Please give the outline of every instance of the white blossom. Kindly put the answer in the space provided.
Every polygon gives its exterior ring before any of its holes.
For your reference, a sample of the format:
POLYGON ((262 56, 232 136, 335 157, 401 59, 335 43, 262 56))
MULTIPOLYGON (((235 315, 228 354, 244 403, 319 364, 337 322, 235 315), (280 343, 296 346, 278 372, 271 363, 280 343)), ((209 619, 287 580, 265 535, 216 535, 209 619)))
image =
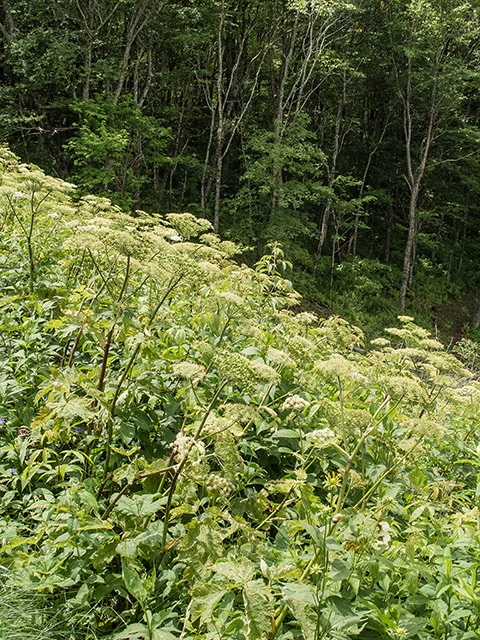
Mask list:
POLYGON ((310 403, 299 396, 300 395, 294 394, 296 395, 289 396, 284 402, 282 406, 282 411, 291 410, 297 411, 301 411, 310 405, 310 403))

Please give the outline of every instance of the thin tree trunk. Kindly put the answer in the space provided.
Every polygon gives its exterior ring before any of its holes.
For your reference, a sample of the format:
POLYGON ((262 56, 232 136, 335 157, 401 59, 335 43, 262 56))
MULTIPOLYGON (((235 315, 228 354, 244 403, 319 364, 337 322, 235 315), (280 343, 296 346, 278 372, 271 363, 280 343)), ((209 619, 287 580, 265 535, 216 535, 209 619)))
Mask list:
POLYGON ((361 202, 366 184, 366 182, 372 160, 380 145, 386 132, 390 118, 390 114, 386 121, 377 144, 369 154, 363 175, 361 186, 359 192, 359 198, 360 202, 357 208, 354 226, 354 232, 352 256, 352 261, 355 262, 356 256, 357 242, 359 218, 360 214, 361 202))
POLYGON ((218 114, 217 127, 216 154, 216 174, 215 189, 214 212, 214 221, 213 225, 215 233, 218 233, 219 224, 220 208, 221 183, 222 177, 223 152, 224 124, 224 107, 223 100, 224 96, 223 87, 224 61, 224 52, 223 35, 225 2, 222 0, 221 7, 221 15, 217 38, 218 48, 218 62, 217 85, 217 110, 218 114))
MULTIPOLYGON (((341 147, 341 128, 343 121, 343 112, 346 99, 346 78, 344 74, 344 81, 341 101, 338 106, 335 127, 334 146, 331 167, 327 167, 328 173, 328 187, 332 190, 336 178, 337 162, 341 147)), ((320 235, 315 258, 313 270, 314 277, 317 271, 325 239, 327 234, 329 218, 332 203, 332 199, 330 196, 324 210, 320 235)))
POLYGON ((472 320, 472 324, 475 329, 476 329, 479 327, 480 323, 480 300, 479 298, 477 310, 474 315, 472 320))
POLYGON ((412 249, 413 250, 416 226, 417 207, 421 184, 434 135, 435 126, 438 114, 438 107, 436 101, 436 96, 438 76, 438 58, 435 68, 428 121, 427 130, 422 142, 419 165, 414 172, 413 168, 411 144, 413 131, 411 98, 412 90, 412 79, 411 56, 408 60, 408 75, 406 91, 404 98, 404 127, 406 143, 406 155, 408 175, 407 180, 410 188, 409 219, 408 233, 404 256, 404 260, 399 299, 399 308, 402 312, 405 307, 408 283, 413 261, 412 249))
POLYGON ((388 208, 387 225, 387 230, 385 242, 385 252, 384 259, 387 264, 389 263, 390 259, 391 237, 394 218, 394 206, 391 201, 388 208))
POLYGON ((17 39, 16 34, 16 29, 11 9, 9 0, 2 0, 3 10, 4 11, 6 24, 0 23, 0 32, 6 40, 10 43, 16 42, 17 39))
MULTIPOLYGON (((117 104, 123 89, 124 84, 128 73, 128 66, 130 61, 131 49, 137 37, 146 25, 149 17, 143 18, 151 1, 152 0, 141 0, 131 18, 129 27, 126 39, 125 46, 120 73, 113 99, 114 104, 117 104)), ((157 7, 157 11, 161 8, 160 3, 157 7)))

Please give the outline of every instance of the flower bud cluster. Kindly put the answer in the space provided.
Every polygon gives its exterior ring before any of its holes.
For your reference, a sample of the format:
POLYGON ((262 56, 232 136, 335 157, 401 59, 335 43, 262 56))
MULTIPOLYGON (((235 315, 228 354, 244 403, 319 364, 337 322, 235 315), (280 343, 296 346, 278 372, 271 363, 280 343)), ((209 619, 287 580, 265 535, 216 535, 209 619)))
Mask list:
POLYGON ((300 412, 301 411, 310 405, 310 403, 299 396, 300 395, 294 394, 296 395, 289 396, 284 402, 282 406, 282 411, 291 410, 300 412))
POLYGON ((210 474, 207 478, 205 482, 205 486, 207 490, 213 492, 213 493, 217 492, 225 498, 227 498, 230 494, 232 489, 232 485, 227 479, 215 474, 210 474))
POLYGON ((196 441, 195 439, 180 432, 176 437, 172 447, 175 454, 175 460, 180 463, 187 457, 197 464, 201 463, 205 458, 205 444, 201 441, 196 441))
POLYGON ((328 427, 320 430, 315 430, 307 434, 308 438, 319 444, 324 444, 329 443, 335 441, 337 437, 333 430, 328 427))

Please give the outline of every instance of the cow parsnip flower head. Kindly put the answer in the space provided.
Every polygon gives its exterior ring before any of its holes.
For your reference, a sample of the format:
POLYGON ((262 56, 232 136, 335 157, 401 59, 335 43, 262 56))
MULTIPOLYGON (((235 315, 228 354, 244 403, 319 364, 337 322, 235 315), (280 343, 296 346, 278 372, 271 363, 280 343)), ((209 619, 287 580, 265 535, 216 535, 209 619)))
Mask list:
POLYGON ((212 233, 204 233, 200 236, 199 241, 202 243, 207 244, 214 247, 218 246, 221 242, 221 241, 220 237, 216 234, 212 233))
POLYGON ((241 354, 225 349, 219 349, 215 355, 214 360, 216 366, 223 377, 237 382, 243 387, 247 388, 260 382, 278 382, 280 377, 277 371, 265 364, 253 362, 241 354))
POLYGON ((398 422, 399 426, 403 427, 407 434, 407 439, 415 438, 417 440, 420 438, 424 438, 437 441, 441 441, 447 432, 446 427, 439 421, 426 415, 419 418, 411 418, 402 420, 398 422))
POLYGON ((310 340, 299 335, 294 335, 285 339, 285 349, 293 359, 306 363, 305 362, 313 361, 318 350, 317 345, 310 340))
POLYGON ((327 447, 334 443, 336 443, 339 439, 333 430, 328 427, 322 429, 318 429, 306 434, 306 438, 312 441, 312 443, 321 448, 327 447))
POLYGON ((260 342, 263 342, 265 338, 265 332, 253 322, 248 321, 248 320, 240 323, 237 328, 238 333, 244 336, 251 337, 260 342))
POLYGON ((302 312, 293 317, 295 318, 294 319, 297 323, 305 325, 310 325, 316 322, 317 318, 314 314, 306 312, 302 312))
POLYGON ((202 433, 211 436, 215 436, 226 432, 234 425, 235 421, 219 415, 212 413, 210 413, 205 422, 204 427, 202 433))
POLYGON ((342 348, 351 348, 360 346, 364 344, 365 337, 361 329, 349 323, 343 319, 337 316, 332 316, 324 320, 319 328, 314 331, 319 335, 324 336, 330 345, 342 348))
POLYGON ((216 264, 210 261, 200 260, 198 266, 203 269, 204 272, 207 279, 211 282, 218 280, 222 273, 221 268, 216 264))
POLYGON ((373 345, 380 347, 389 347, 391 344, 390 340, 385 339, 385 338, 380 337, 373 340, 371 340, 370 344, 373 345))
POLYGON ((295 363, 294 361, 287 352, 271 347, 267 351, 266 356, 268 360, 279 366, 284 367, 295 367, 295 363))
POLYGON ((195 465, 201 464, 205 459, 205 443, 181 432, 177 434, 177 435, 172 447, 174 454, 175 460, 179 463, 183 462, 186 458, 195 465))
POLYGON ((233 486, 230 481, 223 477, 217 474, 210 474, 205 481, 205 488, 209 491, 213 493, 217 493, 224 498, 228 498, 232 490, 233 486))
POLYGON ((213 229, 211 224, 206 218, 196 218, 193 214, 187 213, 170 213, 165 216, 168 221, 183 238, 187 239, 198 236, 202 232, 213 229))
POLYGON ((281 379, 281 375, 273 368, 263 362, 257 360, 250 363, 256 376, 257 381, 259 382, 263 381, 276 384, 280 383, 281 379))
POLYGON ((243 316, 248 315, 251 311, 250 307, 246 303, 244 298, 231 291, 216 291, 212 292, 212 299, 219 303, 225 311, 231 314, 232 311, 237 313, 243 316))
POLYGON ((347 432, 351 435, 359 436, 361 432, 365 431, 368 426, 370 425, 372 418, 371 414, 365 409, 347 408, 344 411, 345 427, 347 432))
POLYGON ((460 377, 470 378, 473 376, 472 372, 465 368, 462 362, 452 354, 435 352, 436 353, 429 353, 426 358, 427 362, 433 365, 441 372, 450 375, 456 375, 460 377))
POLYGON ((396 336, 404 341, 405 346, 421 346, 421 342, 424 340, 430 339, 430 332, 417 325, 413 322, 414 319, 408 316, 400 316, 398 317, 404 326, 400 329, 395 327, 386 328, 385 331, 390 334, 396 336))
POLYGON ((281 408, 282 411, 292 410, 294 411, 301 412, 310 405, 310 403, 296 394, 295 394, 286 398, 281 408))
POLYGON ((404 399, 413 402, 423 402, 426 398, 426 393, 421 384, 412 377, 397 375, 383 375, 379 377, 378 381, 385 389, 388 394, 395 399, 404 399))
POLYGON ((462 386, 458 389, 458 393, 461 397, 465 397, 467 401, 473 404, 480 404, 480 384, 476 382, 472 382, 462 386))
POLYGON ((354 384, 365 387, 369 385, 370 383, 370 379, 366 376, 362 374, 357 371, 352 371, 349 375, 350 380, 352 380, 354 384))
POLYGON ((437 340, 435 339, 430 338, 427 338, 420 340, 420 346, 424 349, 439 350, 439 351, 444 349, 445 348, 443 344, 437 340))
POLYGON ((172 368, 174 375, 178 376, 178 377, 191 380, 203 377, 206 371, 204 367, 196 363, 189 361, 184 361, 179 363, 173 364, 172 368))
POLYGON ((315 367, 316 371, 325 377, 342 377, 351 375, 355 370, 354 365, 348 360, 341 355, 335 354, 328 359, 317 363, 315 367))
POLYGON ((258 411, 250 405, 237 402, 230 402, 224 404, 219 407, 219 410, 223 412, 224 416, 232 421, 237 422, 242 424, 246 424, 258 417, 258 411))
POLYGON ((417 359, 422 358, 426 356, 425 350, 419 348, 413 347, 404 347, 406 348, 401 348, 394 350, 390 353, 397 356, 398 359, 403 357, 411 359, 417 359))
POLYGON ((398 444, 398 448, 400 453, 404 454, 408 454, 408 461, 412 462, 419 458, 425 453, 425 449, 419 444, 418 439, 414 438, 408 438, 401 440, 398 444))

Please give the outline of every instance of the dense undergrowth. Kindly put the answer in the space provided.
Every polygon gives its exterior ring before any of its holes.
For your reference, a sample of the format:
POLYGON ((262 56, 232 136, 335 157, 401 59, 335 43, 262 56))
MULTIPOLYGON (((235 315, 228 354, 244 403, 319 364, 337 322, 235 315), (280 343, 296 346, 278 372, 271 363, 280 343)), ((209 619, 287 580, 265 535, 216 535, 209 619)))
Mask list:
POLYGON ((299 301, 284 273, 288 267, 277 245, 252 269, 234 263, 235 246, 211 233, 209 222, 186 214, 128 217, 103 199, 88 197, 74 202, 74 188, 21 163, 3 148, 1 195, 0 488, 0 638, 197 640, 439 638, 459 639, 478 638, 480 622, 478 488, 478 417, 480 386, 472 377, 475 350, 465 342, 462 363, 406 315, 364 350, 363 332, 337 317, 319 321, 315 315, 288 311, 299 301))

